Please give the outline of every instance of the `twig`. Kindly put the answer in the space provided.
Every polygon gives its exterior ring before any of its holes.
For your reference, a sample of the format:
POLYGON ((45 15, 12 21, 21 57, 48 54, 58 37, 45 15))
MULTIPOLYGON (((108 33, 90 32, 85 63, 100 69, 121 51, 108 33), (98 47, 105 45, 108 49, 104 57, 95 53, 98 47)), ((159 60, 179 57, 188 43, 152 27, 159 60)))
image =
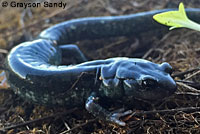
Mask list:
POLYGON ((183 80, 175 80, 176 82, 180 82, 195 88, 199 89, 200 87, 200 83, 198 82, 189 81, 183 80))
POLYGON ((182 86, 190 90, 191 91, 195 92, 200 93, 200 90, 197 90, 197 89, 185 84, 180 82, 176 82, 178 86, 179 85, 182 86))
POLYGON ((153 51, 155 48, 151 48, 143 55, 142 59, 146 59, 153 51))
POLYGON ((186 74, 196 71, 200 70, 200 68, 193 68, 195 69, 191 69, 183 72, 173 74, 172 77, 181 77, 186 74))
POLYGON ((4 49, 0 49, 0 53, 7 54, 8 52, 8 50, 4 49))
POLYGON ((96 121, 98 118, 94 118, 94 119, 89 120, 84 123, 81 124, 76 126, 71 129, 61 132, 60 134, 65 134, 76 129, 84 126, 88 124, 89 123, 96 121))
POLYGON ((158 48, 158 47, 161 43, 167 39, 168 39, 168 38, 171 34, 171 32, 169 32, 163 36, 161 40, 156 43, 153 47, 146 52, 142 58, 145 59, 157 48, 158 48))
POLYGON ((199 74, 200 72, 200 70, 196 71, 198 72, 195 72, 186 78, 184 79, 187 80, 199 74))
POLYGON ((0 132, 6 132, 8 130, 17 128, 25 126, 31 124, 47 120, 52 118, 56 118, 55 117, 71 113, 75 111, 76 110, 78 109, 76 108, 74 108, 65 112, 56 113, 56 114, 41 118, 33 120, 31 120, 21 123, 17 123, 13 125, 6 127, 4 127, 0 128, 0 132))
POLYGON ((112 43, 104 47, 98 49, 97 52, 99 52, 104 51, 108 49, 113 48, 116 46, 121 44, 129 40, 127 38, 123 38, 121 39, 117 42, 112 43))
POLYGON ((170 109, 164 110, 160 110, 146 111, 134 112, 132 115, 132 116, 137 115, 137 116, 142 115, 150 114, 163 113, 167 113, 182 112, 188 112, 199 111, 200 109, 200 107, 186 107, 184 108, 170 109))
POLYGON ((189 95, 196 96, 200 96, 200 93, 188 92, 176 92, 176 95, 189 95))

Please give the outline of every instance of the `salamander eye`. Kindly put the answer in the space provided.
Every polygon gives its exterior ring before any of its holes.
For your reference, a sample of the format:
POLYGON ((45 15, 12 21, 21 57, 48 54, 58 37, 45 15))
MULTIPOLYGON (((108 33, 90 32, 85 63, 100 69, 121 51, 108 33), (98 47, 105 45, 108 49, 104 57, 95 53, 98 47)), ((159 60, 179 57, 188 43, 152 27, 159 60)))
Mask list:
POLYGON ((157 81, 153 79, 144 79, 146 80, 142 80, 142 87, 145 88, 152 88, 157 86, 157 81))
POLYGON ((173 71, 172 67, 167 63, 165 62, 161 64, 162 69, 163 67, 164 72, 165 72, 171 75, 173 71))

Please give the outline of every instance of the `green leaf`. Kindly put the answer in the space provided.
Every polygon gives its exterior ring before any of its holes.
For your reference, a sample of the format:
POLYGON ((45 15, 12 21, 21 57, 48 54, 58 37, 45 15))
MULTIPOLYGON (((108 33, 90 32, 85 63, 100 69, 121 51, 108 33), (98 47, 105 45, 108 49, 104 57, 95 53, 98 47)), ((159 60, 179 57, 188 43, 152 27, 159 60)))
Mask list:
POLYGON ((177 28, 186 27, 184 28, 189 28, 191 29, 200 31, 200 25, 194 22, 187 17, 184 7, 183 3, 180 3, 179 6, 179 10, 177 11, 169 11, 157 14, 153 16, 153 20, 154 19, 158 22, 164 25, 171 26, 169 29, 170 30, 177 28))

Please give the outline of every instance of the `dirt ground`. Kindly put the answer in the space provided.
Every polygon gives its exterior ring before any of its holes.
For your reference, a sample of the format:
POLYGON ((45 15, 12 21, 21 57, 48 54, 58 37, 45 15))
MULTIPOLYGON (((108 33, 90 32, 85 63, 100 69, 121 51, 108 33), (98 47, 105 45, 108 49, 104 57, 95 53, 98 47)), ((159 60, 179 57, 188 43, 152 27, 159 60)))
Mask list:
MULTIPOLYGON (((25 101, 13 93, 11 89, 0 89, 0 132, 10 134, 26 134, 30 133, 37 134, 69 134, 73 133, 82 134, 105 134, 109 133, 116 134, 125 134, 130 133, 139 134, 143 133, 148 134, 161 133, 159 134, 167 133, 200 134, 200 87, 199 83, 200 77, 200 72, 199 68, 200 64, 200 33, 198 32, 186 29, 176 29, 165 34, 159 37, 151 37, 149 33, 144 33, 137 37, 121 37, 104 40, 106 39, 92 41, 88 40, 86 41, 76 42, 85 55, 90 59, 103 59, 111 57, 123 56, 130 57, 142 57, 157 63, 167 62, 171 64, 174 70, 173 76, 175 80, 180 80, 177 82, 178 88, 175 94, 164 100, 160 103, 152 104, 145 102, 138 101, 138 106, 131 106, 132 110, 136 111, 135 115, 125 118, 127 125, 126 127, 120 127, 113 124, 104 122, 96 119, 84 109, 78 108, 73 109, 55 108, 51 108, 34 104, 25 101), (183 81, 190 81, 189 85, 183 81), (152 48, 145 49, 148 45, 152 48)), ((28 9, 10 7, 4 8, 0 5, 0 64, 3 65, 5 57, 11 48, 19 43, 34 39, 42 30, 60 22, 80 17, 97 16, 120 15, 165 8, 177 8, 179 3, 183 2, 186 8, 200 8, 200 0, 176 0, 147 0, 143 1, 139 0, 79 0, 75 1, 71 0, 66 0, 67 6, 65 9, 59 8, 47 8, 43 7, 37 8, 26 8, 28 9)), ((25 2, 25 0, 14 0, 18 2, 25 2)), ((0 0, 0 4, 4 1, 0 0)), ((126 106, 121 106, 126 108, 126 106)))

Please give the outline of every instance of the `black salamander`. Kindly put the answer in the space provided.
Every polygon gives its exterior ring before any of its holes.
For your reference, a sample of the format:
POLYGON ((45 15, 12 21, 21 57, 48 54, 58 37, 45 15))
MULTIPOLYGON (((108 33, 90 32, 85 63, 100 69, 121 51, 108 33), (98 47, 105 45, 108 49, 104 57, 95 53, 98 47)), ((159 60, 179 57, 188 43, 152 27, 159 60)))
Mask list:
MULTIPOLYGON (((93 17, 76 19, 64 22, 53 26, 41 32, 38 38, 32 41, 21 43, 13 48, 8 55, 6 61, 7 75, 11 88, 22 97, 33 102, 51 106, 62 106, 69 107, 82 106, 84 103, 86 109, 95 116, 97 116, 101 119, 113 122, 122 126, 126 124, 118 118, 131 113, 131 110, 127 111, 109 112, 98 103, 101 100, 106 101, 107 99, 114 100, 121 100, 126 101, 135 98, 150 100, 158 100, 168 96, 175 92, 176 88, 176 84, 170 75, 172 71, 172 67, 167 63, 158 64, 142 59, 121 57, 102 60, 87 61, 84 55, 76 45, 66 45, 77 41, 87 39, 95 39, 122 36, 133 35, 151 30, 162 28, 162 26, 153 21, 152 17, 153 15, 171 9, 165 9, 127 15, 111 17, 93 17), (77 64, 73 65, 61 65, 62 57, 67 55, 75 58, 77 64), (72 86, 80 77, 83 73, 94 74, 91 77, 80 80, 81 86, 72 86), (93 87, 97 83, 99 83, 99 87, 94 89, 93 87)), ((187 9, 187 14, 192 19, 200 22, 200 9, 187 9)))

